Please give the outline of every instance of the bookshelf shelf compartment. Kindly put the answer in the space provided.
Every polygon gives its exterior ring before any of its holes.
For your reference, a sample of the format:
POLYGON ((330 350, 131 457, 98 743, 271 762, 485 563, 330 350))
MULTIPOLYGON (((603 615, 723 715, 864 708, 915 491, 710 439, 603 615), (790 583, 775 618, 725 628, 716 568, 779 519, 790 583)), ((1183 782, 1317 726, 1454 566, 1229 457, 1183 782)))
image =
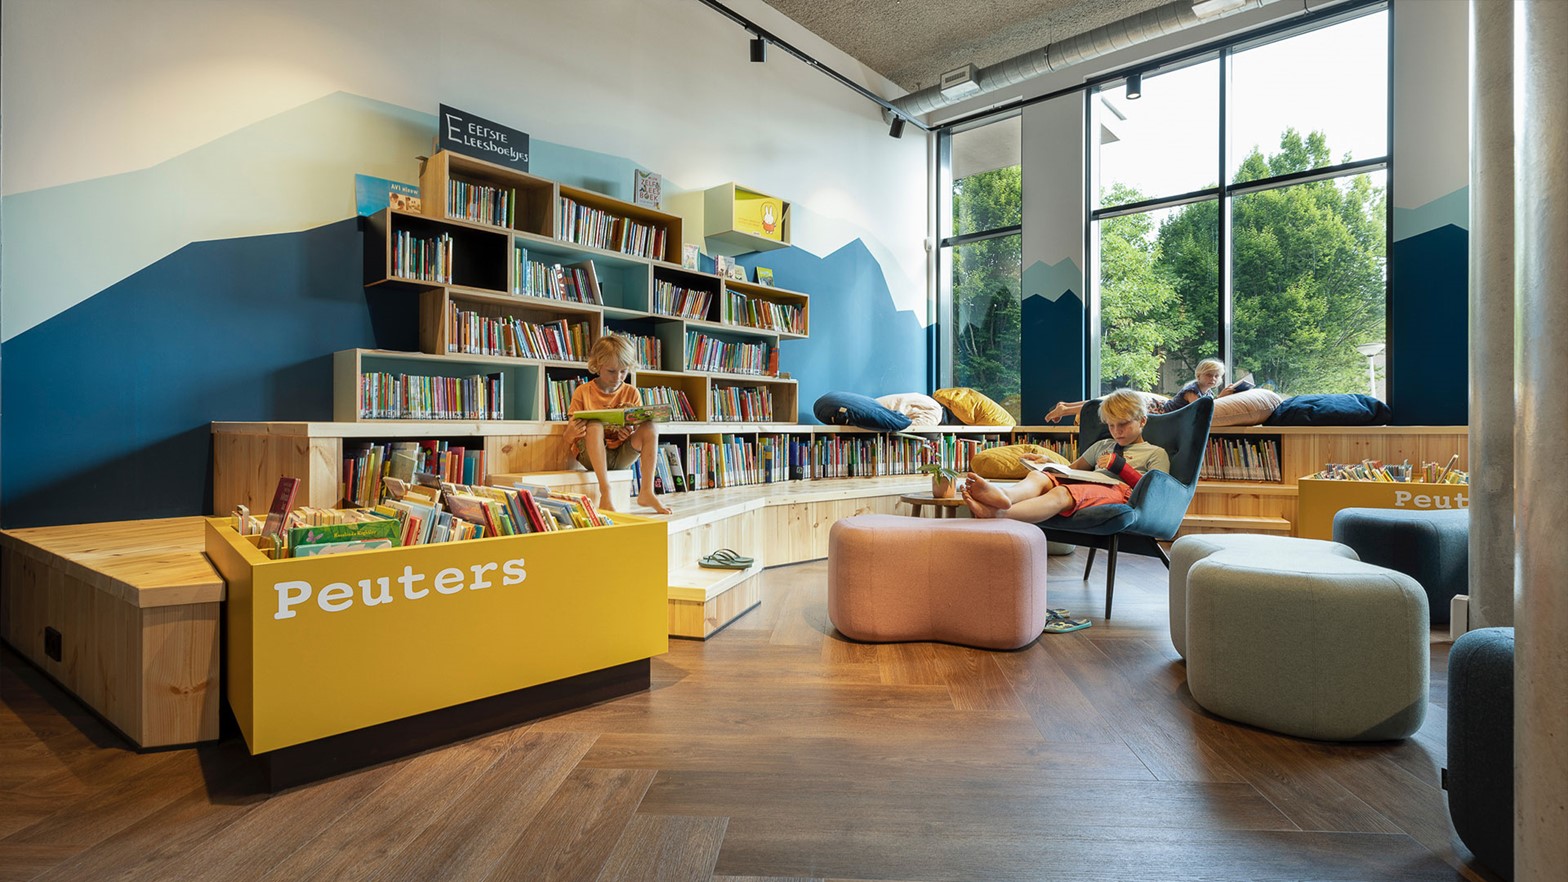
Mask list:
MULTIPOLYGON (((518 260, 515 254, 517 249, 525 250, 529 260, 546 264, 567 266, 592 262, 603 306, 642 312, 649 311, 649 296, 652 265, 647 260, 587 246, 576 245, 545 237, 519 234, 514 236, 512 270, 515 276, 518 260)), ((512 278, 509 290, 520 294, 520 279, 512 278)))
MULTIPOLYGON (((641 256, 615 248, 606 249, 612 253, 622 253, 675 264, 679 264, 683 229, 681 218, 677 215, 623 201, 592 191, 560 184, 558 190, 559 201, 555 209, 555 234, 563 233, 572 218, 566 217, 566 206, 560 203, 571 202, 581 207, 605 214, 623 223, 629 221, 652 230, 662 230, 662 247, 641 256)), ((562 235, 556 237, 564 242, 572 242, 580 246, 588 243, 577 242, 562 235)))
MULTIPOLYGON (((457 357, 416 353, 353 349, 334 353, 334 419, 341 422, 371 421, 393 423, 404 422, 403 418, 366 416, 359 378, 370 373, 461 379, 499 375, 501 379, 501 416, 497 420, 541 420, 543 364, 507 358, 479 356, 457 357)), ((443 418, 425 416, 412 418, 419 421, 486 422, 490 420, 469 416, 443 418)))
POLYGON ((448 217, 450 183, 456 182, 515 193, 516 200, 511 223, 490 225, 498 229, 512 229, 543 233, 551 229, 556 185, 549 180, 473 158, 442 151, 433 156, 424 163, 420 176, 422 208, 429 217, 478 223, 463 217, 448 217))
POLYGON ((786 201, 731 182, 707 189, 701 196, 701 227, 710 252, 733 255, 784 248, 790 246, 790 203, 786 201), (764 230, 769 217, 763 213, 771 207, 772 233, 764 230))
POLYGON ((420 285, 449 285, 504 293, 507 287, 507 234, 464 224, 441 221, 421 215, 384 209, 369 218, 370 235, 365 246, 366 275, 367 285, 392 282, 420 285), (406 233, 423 240, 448 235, 452 239, 450 279, 422 278, 398 274, 394 258, 396 237, 406 233))
MULTIPOLYGON (((504 295, 437 288, 422 291, 420 301, 421 347, 425 353, 486 357, 508 357, 543 361, 547 363, 586 362, 589 343, 602 334, 602 313, 594 307, 539 298, 504 295), (547 346, 536 352, 531 349, 525 354, 505 352, 507 336, 503 334, 493 338, 503 351, 489 353, 467 349, 461 339, 464 322, 458 320, 454 329, 454 310, 457 316, 497 322, 517 321, 534 326, 557 327, 564 322, 564 332, 572 347, 566 351, 577 357, 563 359, 547 346)), ((534 346, 541 342, 536 336, 529 343, 534 346)))

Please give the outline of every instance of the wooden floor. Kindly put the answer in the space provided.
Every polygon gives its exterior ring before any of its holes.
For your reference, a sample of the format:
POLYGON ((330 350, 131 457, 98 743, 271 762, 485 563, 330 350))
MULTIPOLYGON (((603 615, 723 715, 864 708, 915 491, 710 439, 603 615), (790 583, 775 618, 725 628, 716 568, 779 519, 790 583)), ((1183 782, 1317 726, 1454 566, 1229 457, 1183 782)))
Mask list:
MULTIPOLYGON (((1422 732, 1404 743, 1355 746, 1306 742, 1223 722, 1194 705, 1166 634, 1165 573, 1156 561, 1123 558, 1113 623, 1042 639, 1018 653, 992 653, 936 644, 858 645, 836 636, 825 618, 826 565, 811 563, 764 572, 763 604, 706 643, 673 640, 670 653, 654 661, 651 691, 269 797, 239 743, 139 755, 9 650, 0 653, 0 879, 727 880, 759 878, 930 880, 1423 880, 1492 878, 1466 866, 1437 783, 1444 755, 1447 644, 1433 642, 1432 706, 1422 732)), ((1081 553, 1053 560, 1050 603, 1085 615, 1103 608, 1103 566, 1084 584, 1081 553)))

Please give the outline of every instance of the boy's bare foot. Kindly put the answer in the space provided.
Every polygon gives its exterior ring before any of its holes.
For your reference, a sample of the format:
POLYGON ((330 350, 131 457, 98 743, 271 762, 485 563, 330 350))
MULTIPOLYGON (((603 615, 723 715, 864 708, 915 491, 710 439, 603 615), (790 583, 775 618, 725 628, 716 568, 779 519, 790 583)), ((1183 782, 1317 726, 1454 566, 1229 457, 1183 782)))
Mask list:
POLYGON ((646 494, 639 494, 637 501, 639 505, 651 508, 658 514, 671 514, 672 510, 661 502, 655 495, 650 493, 646 494))
POLYGON ((596 503, 597 509, 603 511, 615 511, 612 501, 612 494, 607 488, 602 490, 599 495, 599 499, 596 503))
POLYGON ((981 519, 989 519, 998 517, 995 509, 980 502, 975 499, 967 486, 961 495, 974 518, 981 519))
POLYGON ((970 471, 966 476, 966 495, 972 496, 976 501, 993 510, 1005 510, 1010 507, 1011 503, 1005 493, 985 479, 970 471))

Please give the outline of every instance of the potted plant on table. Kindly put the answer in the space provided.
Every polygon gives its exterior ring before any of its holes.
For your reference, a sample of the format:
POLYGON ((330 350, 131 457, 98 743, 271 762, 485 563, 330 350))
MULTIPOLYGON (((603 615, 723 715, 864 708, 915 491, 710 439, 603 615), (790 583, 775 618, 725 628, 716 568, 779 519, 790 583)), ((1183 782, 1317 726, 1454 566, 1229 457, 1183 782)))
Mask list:
POLYGON ((920 472, 931 475, 932 481, 932 497, 938 499, 944 499, 953 498, 956 494, 956 480, 962 476, 959 471, 939 463, 928 463, 917 467, 920 472))

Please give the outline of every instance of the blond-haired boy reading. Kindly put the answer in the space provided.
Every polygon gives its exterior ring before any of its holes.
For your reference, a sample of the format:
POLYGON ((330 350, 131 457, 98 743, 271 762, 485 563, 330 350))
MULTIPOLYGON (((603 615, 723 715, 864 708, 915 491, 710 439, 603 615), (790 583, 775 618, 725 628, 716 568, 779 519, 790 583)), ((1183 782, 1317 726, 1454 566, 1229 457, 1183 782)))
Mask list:
POLYGON ((655 423, 649 422, 633 425, 608 425, 601 421, 572 418, 577 412, 635 407, 642 404, 640 392, 626 379, 636 364, 636 349, 629 339, 621 335, 607 334, 594 343, 589 353, 588 368, 597 377, 575 388, 568 410, 569 421, 565 437, 567 456, 575 455, 578 461, 594 472, 600 488, 599 508, 613 511, 607 470, 629 468, 634 461, 640 462, 641 482, 637 502, 664 515, 672 511, 655 496, 653 485, 658 444, 655 423))
MULTIPOLYGON (((1057 515, 1068 516, 1091 506, 1127 503, 1133 487, 1149 469, 1170 472, 1170 459, 1166 450, 1143 440, 1142 433, 1148 418, 1144 394, 1121 388, 1103 398, 1098 412, 1112 437, 1092 444, 1072 465, 1074 469, 1090 470, 1117 480, 1112 484, 1066 482, 1046 473, 1032 471, 1023 479, 1007 487, 998 486, 971 472, 966 477, 963 498, 975 518, 1006 518, 1037 524, 1057 515)), ((1026 460, 1045 461, 1037 455, 1025 455, 1026 460)))

